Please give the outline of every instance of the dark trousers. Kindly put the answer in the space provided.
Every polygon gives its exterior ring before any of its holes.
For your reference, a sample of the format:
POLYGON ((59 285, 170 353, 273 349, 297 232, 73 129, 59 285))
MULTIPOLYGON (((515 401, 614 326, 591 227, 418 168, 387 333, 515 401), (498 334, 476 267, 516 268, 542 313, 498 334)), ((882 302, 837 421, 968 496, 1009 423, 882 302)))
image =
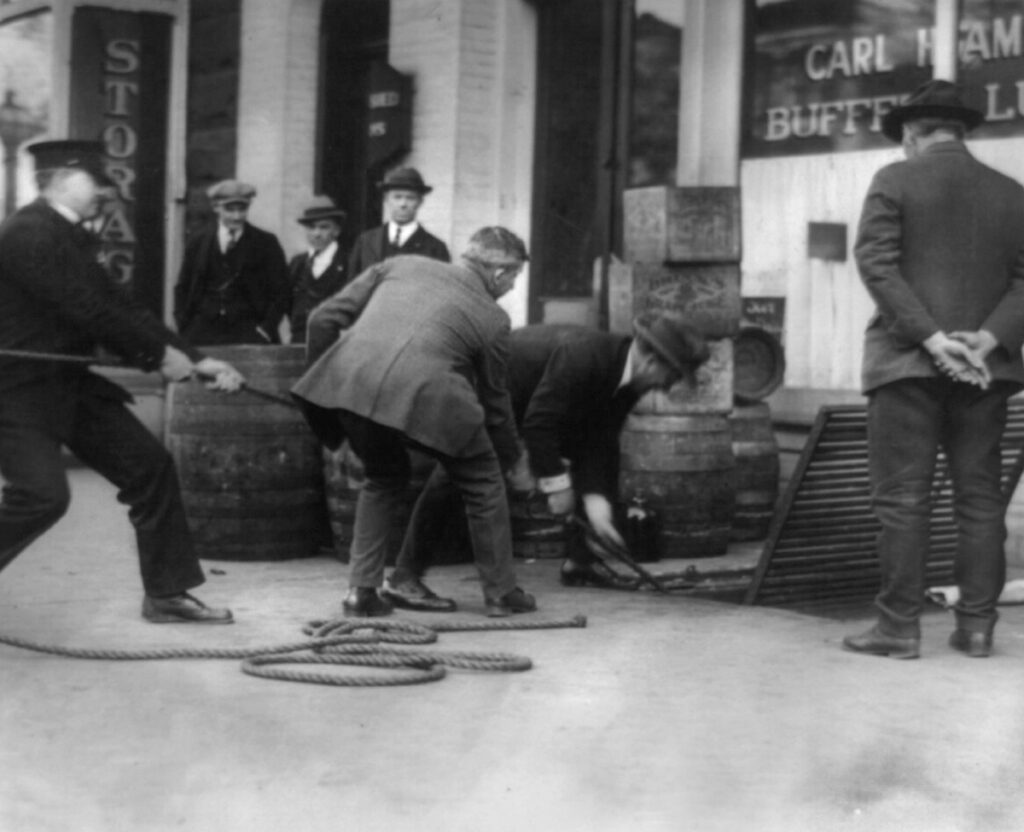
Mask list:
POLYGON ((883 583, 876 600, 882 630, 894 636, 919 636, 919 619, 924 604, 933 475, 940 446, 946 451, 953 485, 957 541, 953 572, 961 594, 955 610, 958 627, 988 633, 997 621, 996 603, 1005 582, 1005 501, 1001 491, 1001 440, 1005 427, 1010 386, 997 383, 987 391, 943 378, 920 378, 893 382, 870 393, 868 407, 869 464, 873 508, 882 528, 877 544, 883 583))
MULTIPOLYGON (((377 587, 382 584, 387 553, 388 533, 398 514, 411 471, 407 447, 415 447, 437 460, 461 496, 464 504, 475 561, 486 598, 497 599, 513 590, 516 586, 509 514, 502 471, 494 450, 474 457, 451 457, 410 441, 400 432, 346 411, 338 411, 342 428, 356 454, 364 464, 365 481, 358 498, 350 554, 350 586, 355 587, 377 587)), ((404 552, 416 523, 414 519, 406 530, 403 546, 404 552)), ((413 518, 423 514, 422 495, 413 510, 413 518)), ((424 489, 425 496, 432 491, 429 487, 424 489)))
POLYGON ((0 571, 24 549, 59 520, 69 506, 70 494, 61 451, 62 443, 119 489, 117 498, 129 507, 129 518, 135 529, 142 582, 147 595, 169 596, 200 585, 205 580, 189 533, 174 462, 161 444, 128 409, 126 405, 87 379, 75 383, 78 395, 61 395, 58 403, 50 391, 31 388, 5 392, 0 399, 0 473, 5 481, 0 502, 0 571), (46 411, 58 406, 60 414, 46 411))

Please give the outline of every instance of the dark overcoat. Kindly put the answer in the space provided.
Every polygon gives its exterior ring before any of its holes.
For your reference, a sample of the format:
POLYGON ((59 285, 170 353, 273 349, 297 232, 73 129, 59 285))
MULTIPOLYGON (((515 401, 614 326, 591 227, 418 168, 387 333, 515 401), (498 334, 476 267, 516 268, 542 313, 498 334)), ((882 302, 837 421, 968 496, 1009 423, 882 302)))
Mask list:
POLYGON ((309 267, 312 259, 309 252, 295 256, 289 263, 289 279, 292 289, 292 296, 289 317, 292 343, 305 343, 306 327, 309 313, 322 302, 336 293, 343 287, 348 273, 346 269, 346 255, 340 246, 336 250, 329 265, 319 277, 313 277, 309 267))
MULTIPOLYGON (((254 322, 276 342, 279 338, 278 328, 290 305, 291 289, 287 274, 287 264, 283 249, 274 234, 246 223, 237 244, 239 283, 237 289, 248 305, 254 322)), ((198 234, 187 243, 174 294, 174 316, 179 332, 185 332, 198 313, 211 275, 211 258, 219 253, 216 222, 198 234)))
MULTIPOLYGON (((41 198, 18 210, 0 226, 0 347, 11 350, 92 356, 100 345, 135 367, 148 371, 159 368, 166 345, 174 345, 196 361, 200 356, 148 310, 116 288, 97 259, 97 239, 90 231, 76 227, 41 198)), ((90 385, 104 387, 110 396, 127 402, 130 394, 105 378, 89 373, 86 367, 45 361, 0 358, 0 396, 29 385, 34 386, 33 400, 50 403, 38 417, 48 419, 68 410, 63 398, 73 394, 75 387, 67 383, 70 376, 90 375, 90 385)))
POLYGON ((624 373, 631 341, 629 337, 571 325, 533 325, 513 330, 510 338, 509 385, 517 424, 530 455, 531 467, 538 477, 554 476, 565 470, 562 457, 570 461, 575 489, 580 493, 600 493, 613 500, 616 494, 619 465, 619 435, 626 417, 637 397, 626 390, 616 394, 624 373))
POLYGON ((938 376, 938 371, 921 342, 936 332, 989 330, 1000 343, 987 360, 993 379, 1024 385, 1021 349, 1024 338, 1024 189, 1019 183, 975 160, 962 143, 951 141, 932 145, 919 156, 884 167, 875 175, 864 203, 854 252, 862 279, 878 307, 866 330, 862 380, 865 392, 899 379, 938 376))
MULTIPOLYGON (((383 225, 365 231, 359 235, 353 246, 349 262, 349 275, 356 275, 389 256, 390 249, 387 238, 387 225, 383 225)), ((402 245, 397 253, 403 255, 412 254, 427 257, 444 262, 450 262, 451 258, 446 244, 425 230, 421 225, 402 245)))

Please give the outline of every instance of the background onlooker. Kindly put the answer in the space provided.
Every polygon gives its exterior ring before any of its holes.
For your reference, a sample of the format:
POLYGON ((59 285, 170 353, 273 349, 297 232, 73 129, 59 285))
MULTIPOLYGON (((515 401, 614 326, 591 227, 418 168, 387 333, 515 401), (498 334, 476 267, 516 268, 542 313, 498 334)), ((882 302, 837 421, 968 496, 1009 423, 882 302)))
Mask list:
POLYGON ((293 258, 289 265, 289 277, 292 290, 291 305, 288 317, 291 329, 290 338, 291 343, 305 343, 306 323, 310 312, 321 302, 341 289, 346 279, 346 254, 338 242, 347 214, 338 207, 330 197, 318 195, 297 220, 306 228, 309 250, 293 258))

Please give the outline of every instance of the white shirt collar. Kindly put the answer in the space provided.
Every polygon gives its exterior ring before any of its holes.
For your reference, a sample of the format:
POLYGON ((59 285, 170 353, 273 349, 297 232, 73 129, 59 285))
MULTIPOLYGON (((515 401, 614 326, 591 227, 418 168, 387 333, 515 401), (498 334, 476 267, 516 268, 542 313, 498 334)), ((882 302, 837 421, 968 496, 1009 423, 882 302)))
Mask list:
POLYGON ((337 241, 333 241, 318 253, 310 250, 309 254, 312 259, 311 266, 311 270, 314 278, 319 278, 327 269, 332 261, 338 249, 338 245, 337 241))
POLYGON ((623 373, 618 386, 616 390, 622 389, 628 385, 632 378, 633 372, 633 357, 634 345, 631 343, 627 356, 623 373))
POLYGON ((388 242, 393 241, 396 228, 400 229, 399 245, 404 245, 408 240, 420 227, 418 221, 415 220, 403 226, 399 226, 395 223, 391 221, 388 222, 388 242))
POLYGON ((76 212, 64 205, 53 201, 47 200, 48 204, 57 212, 66 219, 73 225, 77 225, 83 221, 81 216, 76 212))
MULTIPOLYGON (((231 233, 223 224, 218 223, 218 243, 222 252, 226 250, 231 233)), ((240 239, 245 229, 239 229, 236 239, 240 239)))

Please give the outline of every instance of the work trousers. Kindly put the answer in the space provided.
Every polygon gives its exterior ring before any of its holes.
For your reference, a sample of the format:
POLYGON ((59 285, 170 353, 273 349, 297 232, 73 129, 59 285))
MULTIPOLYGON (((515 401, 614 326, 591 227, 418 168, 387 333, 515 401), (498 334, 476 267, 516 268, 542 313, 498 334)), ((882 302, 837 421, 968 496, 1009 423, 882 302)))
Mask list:
POLYGON ((953 485, 954 515, 958 531, 953 573, 961 595, 954 609, 958 628, 989 633, 997 620, 996 603, 1005 582, 1005 499, 1001 491, 1001 441, 1005 426, 1010 385, 995 383, 988 391, 944 378, 913 378, 890 383, 868 394, 868 447, 873 509, 882 527, 877 543, 881 572, 881 589, 876 600, 881 630, 897 637, 919 637, 919 619, 924 605, 934 475, 939 447, 945 451, 953 485))
MULTIPOLYGON (((471 457, 452 457, 412 441, 398 431, 346 411, 339 411, 339 420, 352 448, 364 464, 365 480, 358 497, 350 556, 350 587, 378 587, 382 584, 387 553, 389 530, 398 517, 411 471, 408 448, 413 447, 436 459, 462 497, 469 529, 469 535, 485 598, 497 600, 516 587, 509 513, 502 471, 494 450, 471 457)), ((416 524, 412 521, 404 534, 407 539, 416 524)), ((419 500, 413 510, 414 519, 421 510, 419 500)))
POLYGON ((62 451, 62 444, 118 488, 118 499, 129 506, 129 518, 135 530, 144 592, 155 597, 174 595, 204 583, 204 578, 187 524, 174 462, 162 445, 128 409, 125 403, 110 394, 111 385, 87 375, 69 382, 72 388, 57 396, 44 385, 31 385, 4 392, 0 399, 0 473, 4 481, 0 511, 0 570, 62 517, 70 503, 70 493, 62 451))

